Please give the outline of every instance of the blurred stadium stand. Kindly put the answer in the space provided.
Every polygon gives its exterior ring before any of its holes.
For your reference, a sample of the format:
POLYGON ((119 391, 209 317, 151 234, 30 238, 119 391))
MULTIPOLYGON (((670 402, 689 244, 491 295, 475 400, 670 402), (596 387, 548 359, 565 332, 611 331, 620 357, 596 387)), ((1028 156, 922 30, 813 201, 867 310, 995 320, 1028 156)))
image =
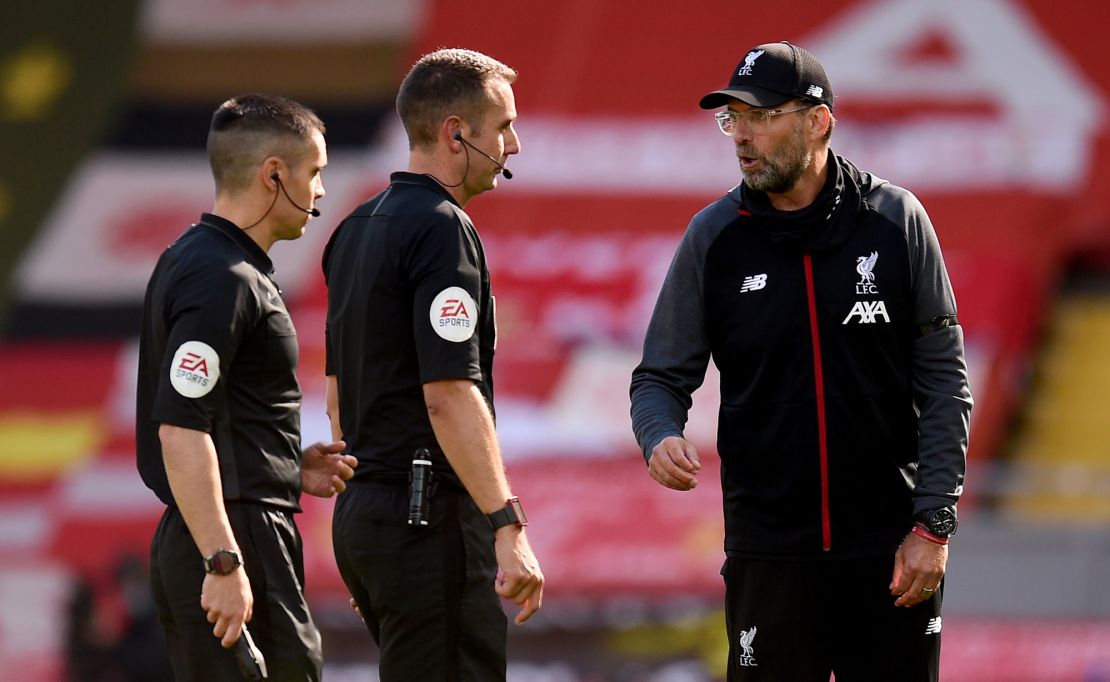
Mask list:
MULTIPOLYGON (((313 105, 328 124, 327 198, 302 240, 276 245, 272 253, 300 334, 305 440, 324 439, 322 329, 325 295, 317 263, 334 223, 406 162, 406 142, 391 105, 407 64, 431 48, 458 45, 486 51, 521 71, 516 89, 523 153, 511 162, 516 177, 469 207, 485 240, 499 302, 498 414, 510 474, 535 523, 530 532, 550 584, 544 611, 511 638, 512 680, 706 681, 722 676, 720 491, 713 484, 680 496, 649 480, 627 425, 627 384, 658 287, 688 217, 739 179, 732 152, 696 103, 755 42, 789 38, 820 56, 838 95, 834 149, 919 195, 936 224, 960 303, 976 400, 963 528, 954 542, 946 604, 943 680, 956 681, 1110 680, 1110 440, 1107 436, 1110 368, 1110 65, 1104 38, 1110 7, 1076 0, 800 0, 789 7, 691 2, 678 11, 627 0, 574 0, 536 6, 438 0, 132 0, 109 3, 6 3, 0 26, 0 394, 0 678, 48 682, 67 679, 66 651, 117 660, 145 611, 124 578, 132 557, 143 557, 160 508, 133 471, 134 343, 143 288, 157 254, 212 202, 204 139, 210 113, 222 99, 240 92, 269 89, 313 105)), ((330 680, 374 679, 374 647, 347 607, 330 549, 330 501, 306 500, 302 519, 311 602, 325 634, 330 680)), ((710 376, 697 398, 689 433, 705 452, 713 452, 717 378, 710 376)), ((89 667, 75 679, 99 679, 89 667)))

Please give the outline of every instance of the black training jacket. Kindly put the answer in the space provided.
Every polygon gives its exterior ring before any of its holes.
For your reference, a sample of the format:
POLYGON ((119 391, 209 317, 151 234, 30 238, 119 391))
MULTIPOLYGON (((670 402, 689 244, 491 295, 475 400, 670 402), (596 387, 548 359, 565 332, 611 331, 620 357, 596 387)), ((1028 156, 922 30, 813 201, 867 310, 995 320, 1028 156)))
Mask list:
POLYGON ((788 213, 772 209, 765 196, 741 184, 694 216, 679 246, 659 296, 646 337, 642 361, 631 381, 632 426, 646 459, 663 437, 682 434, 693 393, 701 384, 710 357, 721 373, 718 437, 725 516, 725 550, 730 556, 813 558, 890 552, 904 538, 916 513, 955 504, 962 490, 971 403, 956 305, 934 230, 921 204, 910 192, 864 172, 830 152, 827 184, 810 208, 788 213))

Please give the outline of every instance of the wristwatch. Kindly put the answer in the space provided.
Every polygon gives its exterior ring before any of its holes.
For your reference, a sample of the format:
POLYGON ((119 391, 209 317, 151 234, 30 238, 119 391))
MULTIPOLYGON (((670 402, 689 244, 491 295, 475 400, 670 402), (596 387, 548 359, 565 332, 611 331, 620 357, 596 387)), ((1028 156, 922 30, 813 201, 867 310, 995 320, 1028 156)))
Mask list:
POLYGON ((242 565, 240 555, 234 551, 223 549, 218 549, 215 553, 204 559, 204 569, 206 573, 216 575, 224 576, 229 574, 242 565))
POLYGON ((504 507, 495 512, 486 515, 494 531, 511 524, 521 527, 528 525, 528 521, 518 497, 515 496, 508 499, 504 507))
POLYGON ((919 514, 915 520, 930 533, 941 538, 948 538, 956 532, 958 525, 956 510, 955 506, 951 506, 919 514))

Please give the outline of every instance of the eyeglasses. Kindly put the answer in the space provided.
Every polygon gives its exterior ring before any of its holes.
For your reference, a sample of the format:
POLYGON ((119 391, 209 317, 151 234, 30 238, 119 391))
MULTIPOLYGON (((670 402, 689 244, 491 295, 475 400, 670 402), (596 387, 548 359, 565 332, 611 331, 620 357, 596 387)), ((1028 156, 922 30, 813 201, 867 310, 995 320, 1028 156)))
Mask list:
POLYGON ((774 118, 781 115, 805 110, 817 106, 813 104, 809 104, 790 109, 754 109, 744 112, 729 110, 719 111, 714 116, 718 126, 723 134, 731 137, 737 129, 737 125, 742 121, 746 128, 754 134, 762 134, 768 131, 774 118))

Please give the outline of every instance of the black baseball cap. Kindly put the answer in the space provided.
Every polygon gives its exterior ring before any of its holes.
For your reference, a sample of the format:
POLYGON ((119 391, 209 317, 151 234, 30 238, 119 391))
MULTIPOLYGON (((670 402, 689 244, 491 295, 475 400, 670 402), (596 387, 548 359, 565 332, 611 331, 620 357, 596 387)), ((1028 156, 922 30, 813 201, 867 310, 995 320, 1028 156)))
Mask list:
POLYGON ((711 109, 726 105, 735 99, 756 107, 773 107, 796 98, 833 107, 832 89, 822 65, 809 51, 785 41, 760 45, 749 50, 733 72, 727 87, 707 94, 700 101, 701 109, 711 109))

